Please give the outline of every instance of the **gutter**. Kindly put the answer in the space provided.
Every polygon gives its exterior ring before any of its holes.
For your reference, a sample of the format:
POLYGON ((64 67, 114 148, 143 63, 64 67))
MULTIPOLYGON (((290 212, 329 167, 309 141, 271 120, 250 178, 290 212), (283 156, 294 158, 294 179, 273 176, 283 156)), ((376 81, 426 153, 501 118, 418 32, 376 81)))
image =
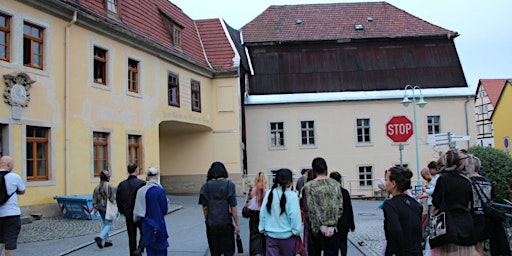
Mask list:
POLYGON ((65 195, 70 195, 70 157, 69 146, 70 134, 69 115, 70 102, 69 98, 70 78, 70 45, 69 47, 70 39, 69 40, 70 33, 70 29, 72 25, 76 23, 77 19, 77 11, 75 11, 73 15, 72 20, 66 25, 65 30, 65 90, 65 94, 64 98, 65 104, 65 149, 64 147, 65 155, 65 195))

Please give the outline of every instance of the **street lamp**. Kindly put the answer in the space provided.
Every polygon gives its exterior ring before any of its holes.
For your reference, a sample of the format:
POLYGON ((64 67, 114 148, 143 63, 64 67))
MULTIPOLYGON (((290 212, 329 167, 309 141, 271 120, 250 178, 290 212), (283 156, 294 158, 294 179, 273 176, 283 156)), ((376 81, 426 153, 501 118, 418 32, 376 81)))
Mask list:
POLYGON ((416 165, 417 179, 417 185, 419 186, 421 185, 420 176, 419 152, 418 143, 417 121, 416 106, 417 105, 422 108, 427 104, 423 97, 421 89, 419 86, 407 85, 404 88, 404 96, 401 102, 406 108, 410 103, 413 103, 413 130, 415 142, 416 165), (408 91, 412 91, 412 102, 408 96, 408 91), (417 102, 416 99, 419 95, 419 99, 417 102), (417 96, 417 90, 420 93, 417 96))

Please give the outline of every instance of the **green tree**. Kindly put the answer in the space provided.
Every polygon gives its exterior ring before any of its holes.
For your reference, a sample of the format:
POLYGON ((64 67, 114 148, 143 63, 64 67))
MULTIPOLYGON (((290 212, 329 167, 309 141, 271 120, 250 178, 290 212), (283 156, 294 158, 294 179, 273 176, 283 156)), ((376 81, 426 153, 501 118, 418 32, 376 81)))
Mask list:
POLYGON ((503 199, 512 200, 512 158, 508 154, 501 150, 488 147, 474 146, 468 149, 469 153, 477 157, 481 160, 481 173, 492 182, 494 191, 496 195, 495 202, 504 203, 503 199))

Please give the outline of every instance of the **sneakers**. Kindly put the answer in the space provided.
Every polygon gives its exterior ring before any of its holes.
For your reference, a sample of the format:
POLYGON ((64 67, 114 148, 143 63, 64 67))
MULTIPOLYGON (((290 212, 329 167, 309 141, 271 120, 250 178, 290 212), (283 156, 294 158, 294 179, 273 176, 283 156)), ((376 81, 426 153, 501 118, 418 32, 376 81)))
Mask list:
POLYGON ((109 247, 113 246, 113 243, 109 241, 110 242, 105 242, 104 247, 109 247))
POLYGON ((132 256, 141 256, 142 255, 139 249, 137 249, 132 252, 132 256))
POLYGON ((99 237, 95 237, 94 239, 97 245, 100 249, 103 248, 102 239, 99 237))

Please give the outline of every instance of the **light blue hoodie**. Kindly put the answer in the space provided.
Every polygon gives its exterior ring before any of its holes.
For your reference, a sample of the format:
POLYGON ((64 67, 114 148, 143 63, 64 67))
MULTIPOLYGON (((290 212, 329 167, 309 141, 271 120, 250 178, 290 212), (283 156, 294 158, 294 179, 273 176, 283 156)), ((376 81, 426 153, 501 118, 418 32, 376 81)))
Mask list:
POLYGON ((285 213, 281 214, 280 199, 282 197, 283 193, 280 187, 279 187, 267 192, 261 206, 260 214, 259 231, 269 237, 282 239, 291 237, 293 235, 297 236, 301 234, 302 230, 302 222, 299 201, 297 194, 291 190, 287 189, 284 194, 286 197, 285 213), (273 199, 271 207, 271 213, 268 212, 266 206, 270 192, 273 192, 273 199))

